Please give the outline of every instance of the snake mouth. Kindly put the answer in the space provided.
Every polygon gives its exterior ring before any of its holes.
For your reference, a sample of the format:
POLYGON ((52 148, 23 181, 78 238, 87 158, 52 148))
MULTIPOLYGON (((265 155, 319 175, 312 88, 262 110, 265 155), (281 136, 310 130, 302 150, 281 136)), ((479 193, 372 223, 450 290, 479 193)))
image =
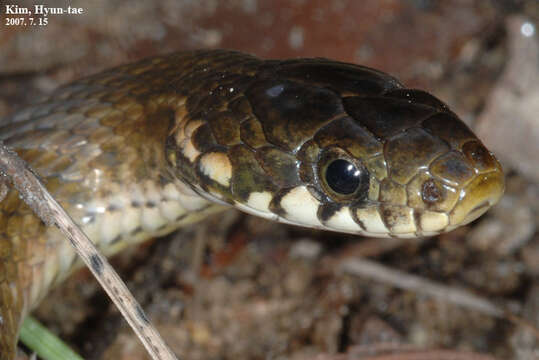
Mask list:
POLYGON ((464 225, 469 223, 480 217, 483 214, 492 206, 494 205, 488 200, 486 200, 479 205, 474 208, 467 214, 462 223, 464 225))
POLYGON ((490 208, 493 204, 488 200, 487 200, 485 201, 474 208, 472 209, 468 215, 469 217, 469 215, 486 209, 483 208, 490 208))
POLYGON ((504 193, 505 186, 505 182, 503 174, 500 170, 495 170, 484 174, 480 174, 467 186, 461 190, 460 200, 450 214, 450 226, 456 226, 465 225, 473 221, 479 217, 498 202, 504 193))

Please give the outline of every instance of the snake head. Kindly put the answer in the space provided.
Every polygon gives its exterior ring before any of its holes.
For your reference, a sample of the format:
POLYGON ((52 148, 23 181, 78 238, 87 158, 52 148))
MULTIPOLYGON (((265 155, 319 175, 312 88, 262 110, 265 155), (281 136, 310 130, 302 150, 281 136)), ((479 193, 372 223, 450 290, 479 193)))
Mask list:
POLYGON ((501 165, 464 123, 442 103, 429 94, 419 90, 393 89, 375 97, 351 96, 342 99, 347 116, 335 122, 340 125, 321 128, 314 138, 317 144, 322 144, 319 157, 314 161, 313 173, 322 192, 334 203, 346 207, 346 213, 351 213, 350 220, 331 209, 339 206, 329 207, 324 217, 326 224, 351 230, 356 222, 368 235, 406 237, 430 236, 449 231, 476 219, 498 202, 504 191, 504 178, 501 165), (365 148, 365 143, 370 143, 373 147, 365 148))
POLYGON ((203 196, 230 204, 247 212, 286 223, 335 231, 381 237, 408 237, 429 236, 448 231, 472 221, 498 202, 504 191, 504 176, 500 164, 465 124, 441 101, 424 91, 404 88, 395 78, 374 69, 322 59, 300 59, 296 60, 265 62, 238 83, 236 75, 216 75, 217 79, 229 79, 237 94, 228 97, 202 102, 220 104, 220 113, 211 115, 206 109, 190 108, 187 112, 206 115, 185 121, 184 132, 192 134, 175 153, 189 149, 189 154, 176 157, 183 168, 189 167, 198 192, 203 196))

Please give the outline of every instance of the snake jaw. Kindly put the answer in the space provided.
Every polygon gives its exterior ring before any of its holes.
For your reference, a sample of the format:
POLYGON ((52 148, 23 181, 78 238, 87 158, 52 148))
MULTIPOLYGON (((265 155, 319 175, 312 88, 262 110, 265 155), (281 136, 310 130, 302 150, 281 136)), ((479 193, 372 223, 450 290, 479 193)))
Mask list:
POLYGON ((505 182, 503 174, 500 168, 484 174, 480 174, 467 186, 461 190, 461 199, 450 214, 450 222, 452 227, 468 224, 478 218, 494 205, 498 203, 504 192, 505 186, 505 182))
POLYGON ((478 218, 499 201, 505 191, 505 180, 502 168, 495 156, 487 150, 485 146, 476 139, 464 143, 459 150, 452 151, 450 156, 445 155, 445 160, 433 163, 430 168, 431 172, 441 180, 453 187, 458 194, 458 200, 449 213, 449 224, 444 231, 449 231, 459 226, 466 225, 478 218))

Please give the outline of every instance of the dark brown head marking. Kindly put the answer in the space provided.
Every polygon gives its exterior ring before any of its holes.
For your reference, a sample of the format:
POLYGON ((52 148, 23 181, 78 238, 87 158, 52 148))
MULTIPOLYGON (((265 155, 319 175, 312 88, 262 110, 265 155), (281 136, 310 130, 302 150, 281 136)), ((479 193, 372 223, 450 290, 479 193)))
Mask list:
POLYGON ((496 162, 494 158, 490 153, 480 142, 476 141, 470 141, 463 146, 462 150, 465 155, 471 162, 479 171, 486 171, 495 168, 496 162))

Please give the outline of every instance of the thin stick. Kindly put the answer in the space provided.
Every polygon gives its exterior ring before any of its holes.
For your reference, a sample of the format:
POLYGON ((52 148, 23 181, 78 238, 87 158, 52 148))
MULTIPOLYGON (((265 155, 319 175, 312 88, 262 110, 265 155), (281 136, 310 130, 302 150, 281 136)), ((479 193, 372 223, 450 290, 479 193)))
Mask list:
POLYGON ((444 301, 457 304, 497 318, 502 318, 506 315, 506 311, 487 300, 472 294, 466 291, 442 285, 418 276, 408 274, 388 268, 373 261, 362 258, 353 258, 345 261, 342 265, 342 270, 353 275, 368 278, 406 290, 411 290, 419 293, 426 294, 444 301))
MULTIPOLYGON (((177 359, 173 352, 168 348, 139 305, 118 275, 110 265, 105 257, 101 255, 95 246, 45 188, 28 166, 16 153, 7 147, 0 140, 0 174, 16 188, 25 202, 47 225, 55 225, 67 236, 77 253, 88 267, 142 342, 150 356, 155 360, 173 360, 177 359)), ((5 195, 5 180, 4 185, 0 186, 0 195, 5 195)))
POLYGON ((352 258, 343 262, 340 268, 343 271, 353 275, 378 281, 402 289, 414 291, 418 293, 425 294, 441 300, 474 310, 493 317, 506 319, 515 324, 526 328, 532 332, 537 339, 539 339, 539 329, 531 322, 513 313, 521 310, 517 303, 510 303, 503 307, 496 305, 490 301, 464 290, 442 285, 418 276, 407 274, 384 266, 373 261, 362 258, 352 258))

